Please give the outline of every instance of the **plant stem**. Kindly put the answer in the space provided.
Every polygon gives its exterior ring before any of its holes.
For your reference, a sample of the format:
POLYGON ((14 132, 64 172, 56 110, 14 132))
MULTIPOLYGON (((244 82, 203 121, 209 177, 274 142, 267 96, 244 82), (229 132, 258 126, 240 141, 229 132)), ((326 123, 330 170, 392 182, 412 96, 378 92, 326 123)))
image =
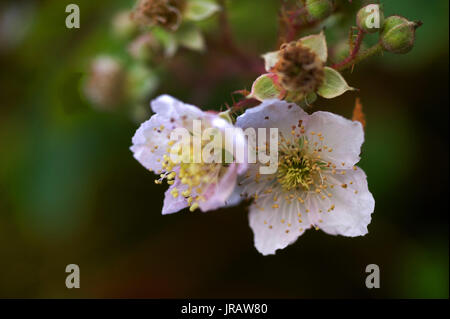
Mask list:
POLYGON ((259 57, 251 55, 244 51, 236 44, 229 21, 226 3, 226 0, 219 0, 219 4, 222 8, 219 15, 219 23, 221 31, 221 40, 223 48, 224 49, 234 56, 239 65, 240 65, 244 68, 251 70, 254 74, 260 74, 264 73, 264 66, 261 62, 259 57))
POLYGON ((367 58, 381 52, 382 51, 382 47, 380 43, 378 43, 368 49, 358 53, 351 59, 347 61, 346 62, 347 59, 331 67, 339 71, 342 71, 349 68, 367 58))
POLYGON ((365 33, 361 30, 359 30, 357 36, 355 43, 355 44, 348 57, 344 59, 344 60, 336 64, 332 65, 332 68, 339 70, 340 69, 344 66, 345 66, 352 63, 358 54, 361 47, 361 45, 365 36, 365 33))

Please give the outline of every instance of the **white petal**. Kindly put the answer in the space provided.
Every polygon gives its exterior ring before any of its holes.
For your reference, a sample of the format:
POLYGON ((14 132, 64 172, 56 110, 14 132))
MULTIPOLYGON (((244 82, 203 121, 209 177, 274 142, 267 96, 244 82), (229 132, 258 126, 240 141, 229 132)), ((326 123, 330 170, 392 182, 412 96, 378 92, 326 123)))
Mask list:
POLYGON ((319 111, 312 114, 309 118, 305 125, 305 129, 307 136, 311 144, 318 141, 318 145, 326 146, 326 149, 322 147, 321 157, 326 161, 332 162, 339 168, 352 168, 360 159, 359 155, 361 150, 362 143, 364 142, 364 132, 360 122, 348 120, 341 116, 332 113, 319 111), (323 140, 322 142, 318 134, 322 134, 323 140), (315 133, 313 136, 311 133, 315 133))
POLYGON ((142 124, 136 132, 132 140, 132 145, 130 149, 134 153, 134 157, 145 167, 155 172, 161 170, 162 155, 166 153, 167 145, 170 139, 170 134, 172 130, 178 127, 185 127, 189 129, 192 125, 192 119, 199 119, 205 115, 199 108, 182 102, 168 95, 162 95, 151 102, 152 108, 155 113, 150 119, 142 124))
POLYGON ((329 181, 335 184, 331 194, 333 194, 329 202, 317 200, 322 210, 321 213, 314 211, 316 218, 315 224, 328 234, 348 236, 349 237, 362 236, 368 233, 367 227, 371 220, 371 215, 374 211, 375 203, 374 199, 368 188, 366 176, 362 169, 356 167, 356 170, 345 170, 345 175, 342 175, 343 170, 337 171, 337 173, 327 177, 329 181), (334 204, 334 209, 330 211, 330 203, 334 204))
POLYGON ((181 192, 188 188, 184 186, 184 190, 180 183, 176 183, 176 184, 171 186, 165 193, 164 203, 163 206, 162 213, 163 215, 175 213, 189 206, 186 199, 182 196, 181 197, 181 192), (179 194, 175 199, 170 192, 176 187, 177 187, 179 194))
POLYGON ((231 195, 226 199, 224 208, 225 207, 232 207, 236 206, 240 204, 244 198, 245 197, 241 195, 241 191, 239 187, 237 186, 236 186, 233 191, 231 195))
POLYGON ((138 129, 132 139, 132 145, 130 149, 133 153, 133 155, 138 162, 146 168, 155 172, 161 170, 161 165, 162 157, 166 150, 169 140, 167 137, 167 130, 161 129, 167 123, 165 118, 154 114, 151 119, 143 123, 138 129))
POLYGON ((308 217, 296 199, 290 203, 281 199, 278 200, 279 208, 273 208, 274 202, 272 197, 267 196, 266 198, 258 201, 250 206, 249 221, 254 234, 254 245, 261 254, 266 255, 275 254, 277 249, 282 249, 296 241, 299 236, 303 234, 305 230, 309 228, 311 224, 308 217), (301 218, 297 215, 301 212, 301 218))
POLYGON ((236 121, 236 126, 241 128, 244 130, 247 128, 255 128, 256 132, 258 128, 278 128, 279 132, 283 134, 286 137, 291 136, 292 126, 297 126, 300 120, 305 121, 309 115, 297 105, 293 103, 289 103, 275 99, 266 100, 258 106, 253 108, 247 109, 244 114, 238 117, 236 121))
POLYGON ((221 207, 226 205, 226 200, 231 196, 236 185, 238 173, 238 164, 232 163, 225 171, 224 175, 220 179, 217 183, 211 184, 207 190, 202 194, 208 199, 204 202, 200 201, 199 204, 200 209, 204 212, 217 209, 221 207))
POLYGON ((202 117, 202 111, 195 106, 184 103, 168 95, 162 95, 152 101, 151 104, 152 110, 156 113, 166 117, 167 118, 171 118, 178 119, 184 117, 191 119, 202 117))

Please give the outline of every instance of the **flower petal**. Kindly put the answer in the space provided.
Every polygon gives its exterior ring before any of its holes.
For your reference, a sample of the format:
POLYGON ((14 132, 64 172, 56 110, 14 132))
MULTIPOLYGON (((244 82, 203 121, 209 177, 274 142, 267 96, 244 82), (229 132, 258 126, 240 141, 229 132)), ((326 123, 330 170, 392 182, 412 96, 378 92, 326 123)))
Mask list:
POLYGON ((297 105, 293 103, 289 103, 274 99, 266 100, 258 106, 246 110, 245 113, 238 117, 236 121, 236 126, 241 128, 244 130, 248 128, 253 128, 257 131, 258 128, 278 128, 278 131, 286 137, 291 136, 292 126, 297 126, 300 120, 305 121, 309 115, 297 105))
POLYGON ((330 181, 334 181, 337 185, 333 188, 331 201, 334 205, 332 211, 326 201, 320 201, 322 209, 322 213, 314 212, 320 221, 317 225, 325 232, 332 235, 341 235, 351 237, 362 236, 368 233, 367 227, 371 220, 371 215, 374 211, 375 203, 374 199, 368 188, 366 175, 363 170, 359 168, 346 170, 344 175, 341 170, 332 176, 328 176, 330 181))
POLYGON ((186 123, 192 126, 192 120, 204 116, 201 110, 194 106, 183 103, 168 95, 162 95, 152 101, 151 105, 153 110, 156 114, 152 116, 149 120, 143 123, 138 129, 132 139, 132 143, 131 150, 135 158, 146 168, 155 172, 161 171, 161 164, 162 158, 166 151, 167 145, 170 139, 170 132, 177 127, 186 127, 186 123))
POLYGON ((175 187, 180 190, 179 191, 180 194, 183 190, 179 189, 181 187, 180 183, 177 183, 173 185, 165 192, 164 204, 163 205, 162 213, 163 215, 175 213, 187 207, 188 207, 188 205, 187 201, 184 197, 180 195, 175 198, 171 193, 175 188, 175 187))
POLYGON ((132 145, 130 149, 133 153, 134 158, 142 165, 146 168, 157 173, 161 168, 161 159, 169 141, 166 135, 162 133, 161 124, 163 128, 166 123, 165 118, 155 114, 151 119, 143 123, 138 129, 132 139, 132 145))
POLYGON ((351 168, 360 160, 359 156, 364 139, 364 132, 360 122, 349 120, 341 116, 328 112, 317 111, 311 115, 305 125, 305 130, 309 140, 313 143, 316 142, 322 146, 321 158, 326 161, 333 163, 339 168, 351 168))
POLYGON ((189 120, 199 118, 202 116, 202 111, 195 106, 184 103, 168 95, 161 95, 152 101, 151 104, 152 110, 156 113, 166 117, 167 118, 174 117, 172 118, 179 119, 185 117, 189 120))
POLYGON ((300 205, 296 200, 289 203, 286 201, 280 201, 278 208, 274 208, 274 203, 273 198, 268 196, 251 205, 249 216, 249 222, 254 234, 254 242, 255 246, 260 253, 264 255, 268 255, 275 254, 277 249, 282 249, 296 241, 299 236, 303 234, 306 229, 310 228, 311 223, 309 221, 308 215, 301 210, 300 205), (298 215, 300 212, 301 216, 298 215))
POLYGON ((223 206, 227 205, 227 199, 231 196, 236 185, 238 173, 238 164, 232 163, 225 171, 225 173, 220 179, 218 183, 211 184, 209 188, 203 194, 203 196, 208 199, 204 202, 199 202, 200 209, 204 212, 217 209, 223 206))

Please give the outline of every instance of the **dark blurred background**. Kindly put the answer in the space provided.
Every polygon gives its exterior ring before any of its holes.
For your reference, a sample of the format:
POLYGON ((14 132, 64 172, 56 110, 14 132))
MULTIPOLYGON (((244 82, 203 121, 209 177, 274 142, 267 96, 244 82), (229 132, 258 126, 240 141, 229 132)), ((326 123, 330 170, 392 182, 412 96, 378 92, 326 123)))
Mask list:
MULTIPOLYGON (((123 112, 99 112, 80 95, 80 80, 91 58, 101 52, 121 53, 125 49, 110 38, 111 18, 120 8, 131 8, 134 1, 106 0, 10 1, 0 2, 0 297, 55 298, 177 297, 364 298, 449 298, 448 213, 448 0, 383 0, 386 15, 397 14, 425 23, 417 32, 415 48, 407 55, 385 54, 357 65, 353 73, 344 72, 349 84, 361 89, 330 101, 319 99, 315 106, 351 118, 356 96, 360 97, 367 117, 366 138, 360 165, 367 172, 370 189, 377 201, 368 236, 357 238, 336 237, 310 230, 294 244, 272 256, 263 257, 254 248, 245 205, 204 214, 184 212, 168 216, 160 215, 165 188, 154 184, 154 177, 133 159, 129 146, 138 124, 123 112), (81 289, 68 290, 65 286, 65 266, 72 263, 79 264, 81 271, 81 289), (81 8, 81 29, 65 28, 65 7, 73 1, 81 8), (365 266, 372 263, 379 265, 381 272, 381 289, 365 288, 365 266)), ((156 94, 169 93, 184 101, 215 110, 233 102, 231 92, 250 87, 255 76, 239 70, 225 76, 218 74, 213 86, 202 84, 202 74, 214 74, 210 64, 202 62, 226 54, 212 49, 202 53, 180 51, 160 75, 160 86, 156 94)), ((233 0, 229 2, 231 26, 241 49, 259 54, 276 48, 278 0, 233 0)), ((202 24, 210 43, 218 31, 215 17, 202 24)), ((348 10, 358 10, 362 1, 353 1, 348 10)), ((336 35, 326 32, 331 44, 336 35)))

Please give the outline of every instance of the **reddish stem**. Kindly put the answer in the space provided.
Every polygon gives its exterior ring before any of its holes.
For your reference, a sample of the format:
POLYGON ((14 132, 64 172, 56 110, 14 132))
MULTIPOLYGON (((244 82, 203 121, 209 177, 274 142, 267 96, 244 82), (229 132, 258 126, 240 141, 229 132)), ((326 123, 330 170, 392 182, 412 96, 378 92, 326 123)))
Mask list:
POLYGON ((333 65, 331 67, 335 69, 338 69, 352 62, 357 56, 361 47, 365 34, 362 30, 359 30, 357 36, 353 50, 351 51, 349 56, 340 62, 333 65))
POLYGON ((260 58, 248 54, 240 49, 235 43, 228 17, 225 0, 220 0, 219 3, 221 5, 222 9, 219 15, 219 22, 221 30, 222 35, 221 36, 223 47, 227 49, 232 55, 234 55, 239 64, 243 67, 249 69, 256 74, 262 74, 265 70, 260 58))
POLYGON ((252 98, 246 98, 238 102, 233 105, 233 109, 234 111, 238 110, 242 108, 248 108, 256 106, 260 104, 261 103, 259 100, 252 98))

